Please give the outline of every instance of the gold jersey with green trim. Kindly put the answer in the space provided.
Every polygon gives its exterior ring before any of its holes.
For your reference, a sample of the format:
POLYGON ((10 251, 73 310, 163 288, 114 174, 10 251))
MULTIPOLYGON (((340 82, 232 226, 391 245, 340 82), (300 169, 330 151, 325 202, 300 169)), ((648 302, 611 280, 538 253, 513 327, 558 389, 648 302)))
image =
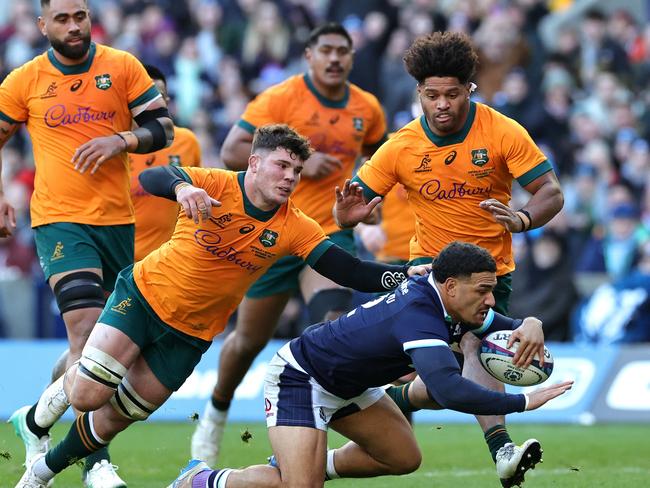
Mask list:
POLYGON ((344 99, 336 101, 325 98, 318 92, 307 74, 292 76, 283 82, 264 91, 249 103, 238 125, 252 134, 256 127, 272 123, 285 123, 309 139, 313 149, 337 158, 342 162, 343 167, 320 179, 302 177, 292 196, 292 200, 300 209, 319 223, 328 234, 339 230, 333 219, 332 210, 335 186, 343 186, 345 179, 351 178, 357 161, 362 153, 363 146, 371 146, 380 142, 386 136, 386 124, 382 108, 375 96, 350 83, 346 87, 344 99))
POLYGON ((71 160, 76 148, 94 138, 113 135, 117 132, 131 129, 133 114, 161 95, 139 61, 129 53, 91 42, 88 59, 84 63, 72 66, 60 64, 51 49, 11 72, 0 86, 0 118, 12 123, 25 123, 32 140, 36 170, 35 187, 30 206, 33 227, 56 222, 68 222, 95 225, 117 225, 134 223, 134 213, 129 192, 129 166, 125 152, 106 161, 93 176, 87 170, 83 175, 75 170, 71 160))
POLYGON ((397 183, 403 184, 408 193, 408 199, 416 217, 415 234, 410 243, 410 259, 436 256, 446 244, 455 240, 470 242, 488 249, 497 262, 497 274, 502 275, 512 271, 515 266, 512 254, 511 233, 493 219, 492 214, 479 208, 479 203, 489 197, 509 205, 513 178, 524 186, 543 174, 552 170, 552 166, 521 125, 484 104, 471 102, 467 121, 459 132, 443 137, 435 135, 429 128, 424 116, 415 119, 400 130, 390 139, 360 168, 355 180, 362 183, 367 197, 386 194, 397 183))
POLYGON ((278 259, 287 255, 295 255, 313 265, 332 244, 318 224, 299 210, 290 200, 273 211, 262 211, 253 206, 244 192, 244 172, 239 173, 218 169, 183 167, 182 171, 193 185, 205 189, 208 194, 222 203, 221 207, 214 207, 210 218, 197 224, 181 212, 171 239, 134 265, 134 279, 141 293, 161 320, 188 335, 209 341, 224 329, 229 317, 239 304, 248 288, 278 259))

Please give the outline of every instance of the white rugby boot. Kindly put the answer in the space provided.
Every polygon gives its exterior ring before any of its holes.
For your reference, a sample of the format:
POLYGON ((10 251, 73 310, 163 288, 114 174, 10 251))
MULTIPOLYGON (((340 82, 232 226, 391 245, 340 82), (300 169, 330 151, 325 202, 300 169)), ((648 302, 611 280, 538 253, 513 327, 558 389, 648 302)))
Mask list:
POLYGON ((524 476, 527 470, 534 469, 536 464, 542 462, 542 456, 543 450, 539 442, 535 439, 529 439, 520 446, 518 446, 513 443, 507 443, 497 451, 496 458, 496 469, 502 485, 505 488, 510 488, 514 486, 520 486, 524 481, 524 476))
POLYGON ((208 400, 203 415, 199 420, 191 440, 191 455, 193 459, 199 459, 205 461, 208 465, 212 466, 217 464, 220 447, 227 419, 228 412, 219 410, 214 407, 208 400))

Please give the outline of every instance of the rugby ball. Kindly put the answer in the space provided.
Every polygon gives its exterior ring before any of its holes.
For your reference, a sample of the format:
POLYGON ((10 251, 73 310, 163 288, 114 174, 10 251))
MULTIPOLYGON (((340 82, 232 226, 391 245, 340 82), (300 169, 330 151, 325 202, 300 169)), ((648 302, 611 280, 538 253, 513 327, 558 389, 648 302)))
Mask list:
POLYGON ((544 346, 544 365, 540 366, 538 354, 527 368, 516 367, 512 361, 520 342, 515 342, 511 348, 507 348, 508 341, 513 331, 509 330, 492 332, 482 340, 478 353, 480 362, 486 371, 495 378, 504 383, 517 386, 532 386, 542 383, 548 379, 553 369, 553 358, 549 350, 544 346))

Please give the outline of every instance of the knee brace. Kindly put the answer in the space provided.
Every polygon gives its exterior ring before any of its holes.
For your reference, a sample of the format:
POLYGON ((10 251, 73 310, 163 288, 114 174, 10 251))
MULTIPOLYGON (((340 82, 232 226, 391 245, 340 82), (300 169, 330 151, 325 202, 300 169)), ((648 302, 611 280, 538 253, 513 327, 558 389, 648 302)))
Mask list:
POLYGON ((338 311, 342 312, 350 309, 352 304, 352 298, 353 294, 352 290, 341 288, 334 288, 321 290, 315 293, 307 305, 310 323, 314 323, 322 321, 327 313, 331 311, 338 311))
POLYGON ((157 408, 157 406, 144 400, 134 389, 127 379, 125 378, 119 385, 115 393, 110 401, 113 408, 125 418, 136 421, 142 421, 147 419, 157 408))
POLYGON ((72 310, 87 308, 103 308, 105 304, 105 298, 102 278, 93 272, 83 271, 71 273, 59 280, 54 287, 54 294, 61 314, 65 313, 72 310))
POLYGON ((86 346, 83 350, 78 367, 78 374, 90 380, 116 390, 122 381, 127 369, 111 356, 98 349, 91 346, 86 346))

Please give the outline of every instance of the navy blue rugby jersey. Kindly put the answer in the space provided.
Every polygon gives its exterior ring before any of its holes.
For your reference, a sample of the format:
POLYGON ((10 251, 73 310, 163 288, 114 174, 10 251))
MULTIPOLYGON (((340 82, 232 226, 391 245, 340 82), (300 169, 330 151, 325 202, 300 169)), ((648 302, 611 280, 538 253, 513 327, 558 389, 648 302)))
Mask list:
MULTIPOLYGON (((407 351, 414 348, 442 346, 446 347, 458 341, 467 330, 453 323, 445 310, 438 291, 433 284, 433 274, 418 276, 405 281, 393 292, 366 303, 333 321, 325 322, 309 329, 290 343, 291 350, 297 362, 328 391, 342 398, 348 399, 357 396, 370 387, 383 386, 414 370, 411 358, 407 351)), ((489 333, 494 313, 490 310, 482 327, 472 331, 480 337, 489 333)))

